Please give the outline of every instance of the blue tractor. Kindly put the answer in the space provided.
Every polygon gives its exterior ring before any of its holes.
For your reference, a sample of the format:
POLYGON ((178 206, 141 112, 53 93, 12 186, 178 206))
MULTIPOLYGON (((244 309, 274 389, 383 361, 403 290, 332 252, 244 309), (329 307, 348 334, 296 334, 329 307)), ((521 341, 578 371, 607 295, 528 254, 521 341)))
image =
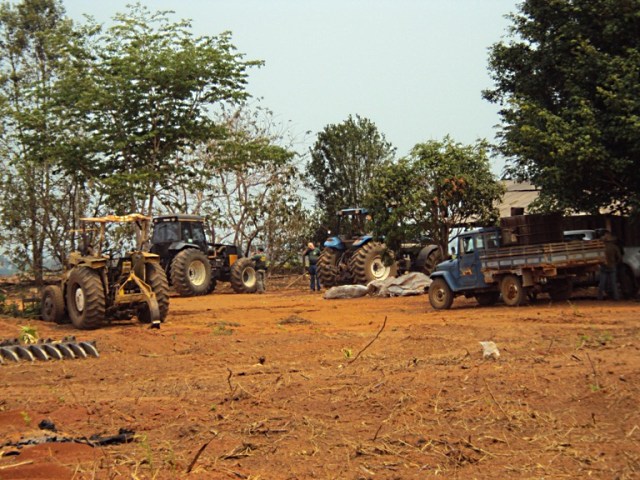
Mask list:
POLYGON ((381 280, 408 272, 420 272, 429 275, 444 258, 442 248, 427 238, 413 242, 403 242, 397 251, 392 251, 383 243, 376 241, 371 234, 364 233, 369 230, 367 225, 370 215, 365 208, 351 208, 338 211, 338 235, 330 237, 324 244, 324 248, 318 260, 318 274, 321 284, 326 288, 342 284, 367 284, 374 280, 381 280))
POLYGON ((324 248, 318 260, 318 275, 322 286, 328 288, 335 285, 346 284, 366 284, 373 280, 382 280, 397 274, 397 265, 393 253, 387 250, 386 246, 382 243, 375 241, 372 235, 366 233, 369 216, 367 210, 363 208, 351 208, 338 211, 338 235, 329 237, 324 243, 324 248))

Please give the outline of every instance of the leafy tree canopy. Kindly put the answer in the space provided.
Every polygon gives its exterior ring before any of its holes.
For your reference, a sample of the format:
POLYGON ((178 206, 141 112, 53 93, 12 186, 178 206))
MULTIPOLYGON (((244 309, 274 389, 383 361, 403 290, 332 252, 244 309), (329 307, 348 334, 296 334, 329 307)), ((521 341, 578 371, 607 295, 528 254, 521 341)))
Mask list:
POLYGON ((141 210, 152 211, 154 198, 180 175, 187 178, 193 173, 174 161, 177 155, 224 132, 213 121, 212 110, 226 102, 239 102, 247 97, 246 87, 247 68, 261 64, 256 61, 245 61, 231 43, 231 35, 227 32, 215 37, 193 37, 188 21, 171 22, 168 12, 152 12, 137 3, 128 13, 117 15, 113 26, 104 31, 96 26, 94 40, 89 43, 91 61, 77 61, 78 70, 66 79, 67 90, 77 97, 72 97, 76 115, 83 119, 86 131, 97 133, 96 154, 89 170, 106 188, 110 205, 118 211, 141 210))
POLYGON ((524 0, 517 13, 510 15, 512 24, 509 37, 491 48, 489 65, 495 84, 494 88, 484 92, 485 99, 501 105, 502 128, 500 134, 502 152, 511 159, 507 171, 513 178, 530 180, 542 189, 541 203, 549 208, 595 212, 602 207, 612 207, 624 212, 637 210, 640 199, 640 70, 640 2, 636 0, 524 0))
POLYGON ((315 194, 317 206, 325 213, 327 219, 332 219, 340 209, 361 206, 368 191, 375 167, 393 158, 395 149, 378 130, 375 124, 368 119, 356 115, 356 117, 349 116, 347 120, 339 124, 332 124, 325 127, 323 131, 319 132, 315 143, 311 150, 311 160, 308 166, 307 184, 315 194))
POLYGON ((498 215, 494 205, 502 196, 504 188, 491 172, 488 155, 488 144, 484 141, 479 141, 474 145, 463 145, 455 142, 448 136, 441 141, 431 141, 415 145, 409 157, 400 159, 397 163, 387 162, 377 168, 366 204, 371 211, 376 235, 384 236, 388 246, 396 250, 402 241, 419 240, 428 237, 446 249, 451 229, 475 222, 486 224, 494 222, 498 215))

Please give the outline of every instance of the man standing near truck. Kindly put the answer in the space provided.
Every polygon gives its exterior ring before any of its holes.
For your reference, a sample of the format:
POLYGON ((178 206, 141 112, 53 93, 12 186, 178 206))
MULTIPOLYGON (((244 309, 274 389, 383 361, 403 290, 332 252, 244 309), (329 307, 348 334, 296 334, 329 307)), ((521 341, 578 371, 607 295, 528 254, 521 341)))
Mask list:
POLYGON ((605 244, 605 263, 600 266, 600 272, 598 292, 598 300, 603 300, 605 292, 611 295, 614 300, 619 300, 620 296, 617 283, 617 265, 622 261, 622 254, 616 242, 616 238, 608 231, 602 237, 605 244))

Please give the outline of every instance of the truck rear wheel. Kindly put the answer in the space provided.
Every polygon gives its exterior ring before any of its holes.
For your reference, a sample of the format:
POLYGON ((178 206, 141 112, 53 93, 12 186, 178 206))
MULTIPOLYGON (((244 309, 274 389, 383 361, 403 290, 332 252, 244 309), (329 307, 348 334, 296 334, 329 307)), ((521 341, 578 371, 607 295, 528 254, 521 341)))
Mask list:
POLYGON ((338 264, 341 256, 340 252, 328 247, 323 249, 317 261, 317 274, 322 288, 329 288, 338 284, 338 273, 339 269, 338 264))
POLYGON ((443 278, 435 278, 429 286, 429 300, 432 307, 437 310, 449 309, 453 303, 454 297, 453 293, 451 289, 443 278))
POLYGON ((194 296, 203 295, 207 293, 211 280, 211 268, 208 257, 201 251, 195 248, 187 248, 176 255, 171 264, 171 283, 176 291, 181 296, 194 296))
POLYGON ((519 277, 515 275, 507 275, 502 279, 501 286, 501 292, 504 303, 509 306, 519 306, 524 303, 527 296, 525 290, 519 277))
POLYGON ((233 290, 237 293, 255 293, 257 289, 257 281, 254 263, 250 258, 244 257, 235 261, 231 268, 230 281, 233 290))
POLYGON ((74 326, 79 329, 96 329, 105 318, 105 296, 103 286, 98 271, 92 269, 87 267, 77 267, 71 270, 67 284, 66 301, 69 316, 74 326))
POLYGON ((65 312, 65 306, 63 293, 61 287, 57 285, 47 285, 43 291, 41 301, 41 316, 43 320, 50 322, 54 322, 58 324, 66 323, 65 312))
POLYGON ((395 277, 397 273, 397 265, 394 259, 389 254, 385 245, 377 242, 370 242, 359 248, 353 255, 350 262, 350 270, 353 277, 354 283, 365 285, 374 280, 384 280, 390 277, 395 277))

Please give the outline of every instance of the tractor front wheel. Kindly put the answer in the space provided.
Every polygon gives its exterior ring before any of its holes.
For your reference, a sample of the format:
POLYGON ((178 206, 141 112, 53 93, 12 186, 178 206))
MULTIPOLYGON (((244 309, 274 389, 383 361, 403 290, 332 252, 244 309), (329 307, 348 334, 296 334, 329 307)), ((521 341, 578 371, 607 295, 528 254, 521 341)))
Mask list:
POLYGON ((41 316, 43 320, 50 322, 54 322, 58 324, 66 323, 65 312, 65 306, 63 292, 61 287, 57 285, 47 285, 43 291, 41 301, 41 316))
POLYGON ((105 317, 105 296, 103 287, 99 272, 87 267, 76 267, 70 272, 67 284, 66 297, 67 310, 72 323, 77 329, 94 329, 100 326, 105 317))
MULTIPOLYGON (((159 264, 153 263, 147 263, 145 267, 146 273, 146 282, 155 294, 160 316, 158 320, 163 323, 169 311, 169 287, 167 278, 165 273, 159 264)), ((152 320, 148 305, 145 304, 140 307, 138 314, 138 320, 143 323, 150 323, 152 320)))
POLYGON ((171 263, 171 282, 178 295, 187 297, 207 294, 211 281, 211 266, 208 257, 200 250, 193 248, 188 248, 178 253, 171 263))
POLYGON ((238 259, 234 262, 231 268, 230 281, 233 290, 237 293, 255 293, 257 289, 257 279, 254 262, 248 257, 238 259))

